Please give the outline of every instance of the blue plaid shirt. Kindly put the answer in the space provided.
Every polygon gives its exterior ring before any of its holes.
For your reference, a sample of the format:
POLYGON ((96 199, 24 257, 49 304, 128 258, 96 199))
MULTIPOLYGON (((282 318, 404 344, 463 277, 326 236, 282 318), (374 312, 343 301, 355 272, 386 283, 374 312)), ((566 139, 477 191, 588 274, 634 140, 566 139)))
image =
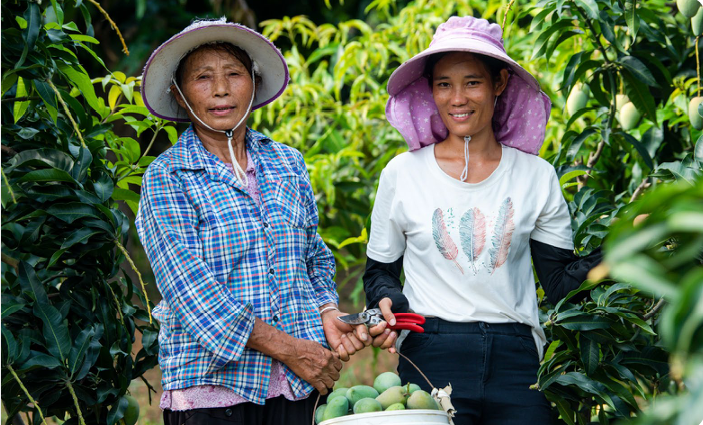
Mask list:
MULTIPOLYGON (((158 288, 164 298, 153 311, 154 317, 161 323, 159 360, 164 391, 200 385, 220 385, 230 388, 246 399, 264 405, 269 383, 272 358, 245 346, 254 326, 255 317, 295 337, 316 341, 327 346, 318 309, 322 304, 339 302, 333 277, 335 272, 334 257, 317 233, 318 212, 306 167, 301 154, 294 149, 273 141, 258 132, 247 129, 246 147, 256 168, 257 183, 261 193, 260 208, 222 161, 205 149, 191 126, 180 137, 178 143, 158 157, 148 168, 144 176, 136 226, 154 272, 158 288)), ((314 389, 284 366, 287 378, 296 397, 304 397, 314 389)))

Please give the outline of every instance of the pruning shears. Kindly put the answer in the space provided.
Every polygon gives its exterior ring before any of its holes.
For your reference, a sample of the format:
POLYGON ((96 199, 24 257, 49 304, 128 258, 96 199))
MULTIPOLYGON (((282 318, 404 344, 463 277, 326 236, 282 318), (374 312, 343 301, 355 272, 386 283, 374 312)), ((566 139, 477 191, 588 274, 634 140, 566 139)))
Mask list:
MULTIPOLYGON (((359 313, 336 317, 341 321, 347 324, 354 325, 365 324, 369 327, 372 327, 381 323, 384 319, 380 309, 375 308, 367 310, 359 313)), ((424 333, 424 329, 420 325, 425 324, 425 318, 420 315, 412 313, 395 313, 396 324, 392 326, 387 327, 392 330, 407 330, 420 333, 424 333)))

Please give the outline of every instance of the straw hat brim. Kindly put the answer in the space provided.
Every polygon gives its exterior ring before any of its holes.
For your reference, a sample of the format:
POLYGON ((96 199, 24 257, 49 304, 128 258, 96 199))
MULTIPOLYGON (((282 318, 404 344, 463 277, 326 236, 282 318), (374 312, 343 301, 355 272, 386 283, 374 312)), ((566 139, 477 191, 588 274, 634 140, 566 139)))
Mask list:
POLYGON ((164 43, 152 53, 144 69, 142 80, 142 96, 145 104, 152 114, 160 118, 173 121, 186 122, 190 121, 185 110, 178 105, 170 92, 171 81, 181 59, 189 52, 201 45, 217 42, 228 42, 244 50, 258 66, 258 72, 261 77, 253 102, 252 111, 273 101, 284 92, 289 80, 289 72, 284 57, 271 41, 262 35, 244 26, 230 23, 209 23, 205 22, 202 26, 189 27, 164 43))

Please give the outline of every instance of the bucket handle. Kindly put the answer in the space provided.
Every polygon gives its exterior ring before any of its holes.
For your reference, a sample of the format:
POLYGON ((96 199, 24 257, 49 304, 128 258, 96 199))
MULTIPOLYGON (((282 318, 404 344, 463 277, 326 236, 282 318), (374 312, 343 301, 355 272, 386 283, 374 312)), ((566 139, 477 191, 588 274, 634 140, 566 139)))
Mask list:
MULTIPOLYGON (((427 382, 431 388, 435 388, 431 382, 426 376, 409 358, 398 351, 395 352, 402 357, 412 365, 422 376, 427 382)), ((318 395, 313 409, 313 413, 311 425, 315 425, 315 413, 317 409, 321 396, 321 395, 318 391, 318 395)))

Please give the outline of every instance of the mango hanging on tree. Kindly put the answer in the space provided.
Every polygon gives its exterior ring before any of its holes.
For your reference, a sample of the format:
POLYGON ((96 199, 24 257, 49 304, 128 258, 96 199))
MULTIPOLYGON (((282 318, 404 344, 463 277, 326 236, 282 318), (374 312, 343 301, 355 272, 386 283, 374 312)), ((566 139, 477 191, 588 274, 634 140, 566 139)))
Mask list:
POLYGON ((632 102, 626 102, 619 111, 619 121, 623 130, 630 130, 635 128, 641 117, 641 113, 640 113, 632 102))
POLYGON ((698 0, 677 0, 676 2, 678 9, 682 14, 688 18, 694 17, 697 13, 701 6, 698 0))
POLYGON ((703 118, 699 112, 700 107, 699 106, 703 101, 703 96, 697 96, 692 98, 689 104, 688 110, 688 114, 691 124, 695 129, 699 130, 703 130, 703 118))
POLYGON ((693 33, 695 36, 699 36, 703 34, 703 7, 701 7, 696 14, 696 15, 691 18, 691 24, 693 33))
POLYGON ((566 109, 567 113, 571 116, 586 106, 589 96, 590 92, 590 88, 586 85, 581 83, 576 83, 567 99, 566 105, 566 109))

